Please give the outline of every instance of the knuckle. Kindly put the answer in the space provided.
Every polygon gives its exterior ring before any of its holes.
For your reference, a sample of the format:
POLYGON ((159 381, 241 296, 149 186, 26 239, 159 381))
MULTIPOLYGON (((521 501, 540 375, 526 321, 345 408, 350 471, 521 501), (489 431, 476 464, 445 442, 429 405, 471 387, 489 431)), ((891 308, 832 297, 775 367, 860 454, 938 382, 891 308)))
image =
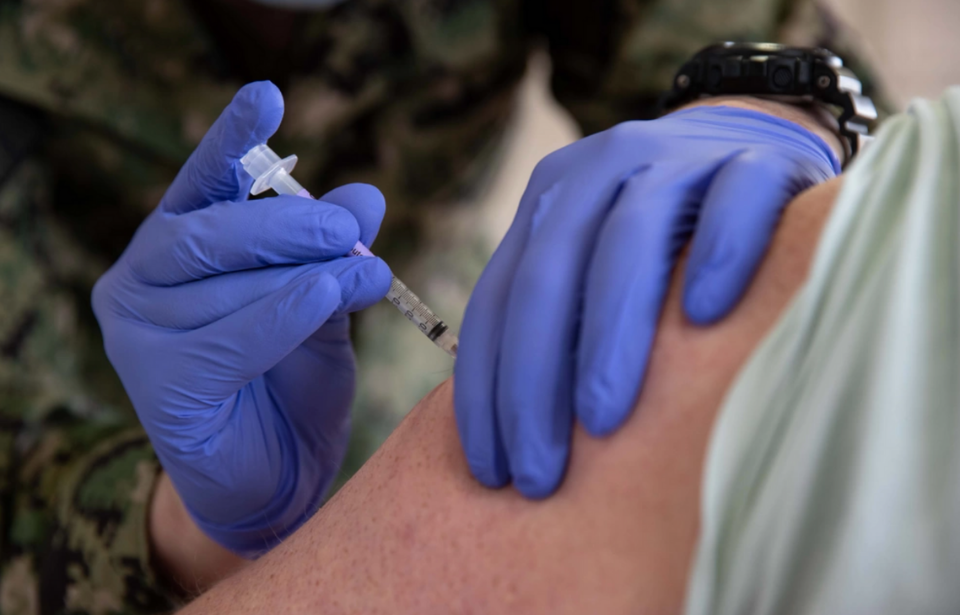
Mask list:
POLYGON ((567 148, 565 147, 550 153, 543 157, 536 165, 531 175, 530 185, 541 183, 554 175, 554 171, 561 156, 561 153, 567 148))
POLYGON ((160 282, 156 277, 161 265, 167 256, 163 253, 171 238, 177 237, 180 231, 177 227, 177 218, 160 215, 155 213, 145 223, 122 258, 128 268, 135 279, 148 283, 160 282))
POLYGON ((749 147, 742 151, 733 159, 732 163, 745 168, 752 172, 768 174, 778 176, 789 173, 794 164, 792 160, 775 149, 765 151, 755 147, 749 147))
POLYGON ((216 256, 211 250, 205 238, 206 234, 202 226, 193 223, 181 216, 169 222, 169 227, 166 232, 170 239, 165 243, 162 252, 155 257, 166 260, 168 264, 163 267, 163 271, 168 272, 156 281, 161 284, 171 284, 182 280, 184 276, 190 279, 199 279, 214 273, 216 256))
POLYGON ((149 283, 153 279, 151 263, 155 262, 138 251, 130 254, 127 259, 127 266, 135 279, 144 281, 149 283))
POLYGON ((645 123, 638 121, 627 121, 616 125, 603 133, 606 137, 607 145, 610 147, 618 150, 624 147, 634 146, 638 139, 644 138, 646 131, 645 123))
POLYGON ((110 277, 112 274, 112 269, 98 279, 93 288, 91 295, 91 306, 98 321, 102 321, 106 316, 108 312, 108 305, 111 295, 111 288, 110 277))
POLYGON ((729 163, 731 167, 739 176, 748 177, 762 178, 764 186, 777 187, 794 191, 813 184, 815 175, 808 172, 802 167, 802 163, 778 151, 763 151, 756 148, 752 148, 742 152, 729 163))

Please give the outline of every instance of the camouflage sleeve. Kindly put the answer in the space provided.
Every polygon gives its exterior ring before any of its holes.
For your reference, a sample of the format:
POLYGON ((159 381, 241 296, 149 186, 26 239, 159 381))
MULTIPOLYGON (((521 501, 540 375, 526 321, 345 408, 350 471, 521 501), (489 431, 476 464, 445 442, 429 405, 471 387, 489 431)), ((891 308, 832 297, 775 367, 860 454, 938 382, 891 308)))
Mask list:
POLYGON ((124 403, 122 390, 106 361, 89 305, 89 288, 104 266, 76 246, 50 213, 49 177, 38 160, 22 161, 0 187, 0 306, 0 421, 0 613, 7 615, 46 613, 155 613, 172 607, 151 569, 146 510, 160 468, 148 441, 124 403))
POLYGON ((549 42, 554 65, 553 90, 558 100, 571 112, 588 135, 629 119, 648 119, 658 116, 657 99, 668 88, 677 69, 695 52, 706 45, 725 40, 779 42, 792 45, 826 47, 841 56, 863 81, 866 93, 873 97, 882 114, 893 109, 884 95, 851 32, 814 0, 608 0, 598 3, 581 4, 580 15, 572 3, 546 3, 539 13, 540 26, 549 42))
POLYGON ((37 426, 42 434, 24 456, 10 447, 12 433, 25 431, 23 423, 10 422, 3 424, 5 478, 0 488, 6 534, 3 538, 0 577, 0 612, 11 615, 41 613, 101 614, 116 613, 158 613, 172 610, 174 604, 152 571, 147 526, 148 505, 160 468, 144 433, 138 429, 123 431, 112 425, 85 424, 63 413, 37 426))

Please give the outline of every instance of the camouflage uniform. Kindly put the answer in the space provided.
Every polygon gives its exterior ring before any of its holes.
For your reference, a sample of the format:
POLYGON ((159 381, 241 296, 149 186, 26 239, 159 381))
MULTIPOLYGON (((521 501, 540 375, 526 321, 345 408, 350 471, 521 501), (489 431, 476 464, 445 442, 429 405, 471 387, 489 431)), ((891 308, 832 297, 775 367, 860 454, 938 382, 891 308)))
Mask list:
MULTIPOLYGON (((824 45, 851 59, 843 31, 807 0, 605 0, 578 3, 541 0, 353 0, 316 12, 281 11, 234 0, 148 0, 0 0, 0 103, 17 105, 5 135, 0 112, 0 155, 17 112, 32 118, 42 135, 14 167, 0 159, 0 553, 0 613, 144 613, 172 609, 173 602, 152 569, 145 513, 160 468, 105 357, 88 300, 93 281, 120 252, 214 118, 244 81, 269 78, 283 89, 288 111, 273 145, 279 152, 299 154, 298 178, 316 194, 348 181, 374 182, 387 196, 388 212, 376 249, 415 288, 447 314, 457 315, 494 246, 468 228, 444 245, 427 221, 439 212, 456 219, 448 204, 467 193, 491 169, 531 44, 546 43, 553 60, 553 92, 588 134, 627 119, 654 117, 654 101, 680 62, 701 46, 720 39, 767 40, 824 45), (444 256, 407 272, 415 250, 444 256)), ((356 326, 361 379, 351 469, 355 467, 414 400, 451 366, 384 306, 356 326), (409 342, 434 359, 422 379, 399 383, 389 377, 409 342)), ((870 74, 854 63, 869 86, 870 74)))

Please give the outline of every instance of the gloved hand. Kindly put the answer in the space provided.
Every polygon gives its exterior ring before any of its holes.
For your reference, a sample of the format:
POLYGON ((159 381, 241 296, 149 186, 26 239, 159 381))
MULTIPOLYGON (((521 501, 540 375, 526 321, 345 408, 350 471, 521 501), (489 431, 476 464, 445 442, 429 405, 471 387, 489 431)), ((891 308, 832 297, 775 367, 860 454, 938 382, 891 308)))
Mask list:
POLYGON ((684 282, 684 310, 695 323, 709 323, 725 315, 742 295, 762 258, 784 206, 799 192, 840 172, 838 158, 822 139, 796 124, 757 111, 728 107, 695 107, 652 121, 628 122, 575 143, 544 158, 533 173, 511 227, 481 277, 466 309, 455 372, 455 404, 459 433, 471 471, 485 485, 496 488, 510 481, 527 497, 545 497, 557 488, 566 466, 574 417, 593 435, 609 434, 625 421, 638 394, 674 264, 683 245, 694 235, 684 282))
POLYGON ((383 260, 366 257, 344 257, 356 241, 373 242, 384 213, 384 197, 372 186, 349 184, 316 200, 286 196, 246 202, 251 181, 237 161, 253 145, 265 142, 277 129, 283 113, 283 98, 273 83, 263 82, 244 86, 214 124, 116 264, 96 283, 92 303, 103 333, 106 350, 165 469, 191 515, 208 536, 238 554, 251 558, 267 550, 301 525, 320 506, 324 492, 338 472, 348 439, 350 403, 354 392, 355 366, 348 330, 348 313, 371 305, 386 295, 392 275, 383 260))

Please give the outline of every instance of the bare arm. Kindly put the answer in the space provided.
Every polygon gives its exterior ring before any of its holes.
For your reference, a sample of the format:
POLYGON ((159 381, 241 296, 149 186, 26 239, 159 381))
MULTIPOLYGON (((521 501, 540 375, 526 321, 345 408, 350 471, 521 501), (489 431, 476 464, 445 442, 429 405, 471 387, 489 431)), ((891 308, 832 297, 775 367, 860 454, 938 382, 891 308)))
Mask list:
POLYGON ((250 562, 234 554, 207 537, 190 517, 169 476, 164 473, 159 478, 152 498, 148 520, 153 559, 168 588, 183 597, 192 598, 202 593, 215 583, 246 566, 250 562))
MULTIPOLYGON (((158 484, 152 501, 149 526, 154 558, 159 568, 167 578, 169 587, 187 596, 192 596, 203 592, 210 586, 243 567, 247 562, 222 548, 203 534, 188 515, 170 480, 165 477, 158 484)), ((687 106, 706 105, 721 105, 736 106, 775 115, 802 125, 821 137, 840 155, 841 149, 839 142, 827 124, 808 110, 777 102, 744 96, 727 96, 698 101, 687 106)))
POLYGON ((696 328, 684 320, 679 303, 679 285, 675 283, 665 309, 644 390, 628 423, 615 435, 598 441, 577 430, 567 479, 555 498, 537 502, 523 499, 511 489, 492 491, 482 488, 469 475, 457 437, 452 410, 452 383, 446 382, 424 399, 381 449, 341 492, 293 537, 246 570, 226 580, 187 608, 186 613, 231 613, 291 611, 389 613, 458 612, 671 612, 680 610, 690 560, 698 532, 699 489, 704 452, 716 410, 742 363, 779 315, 804 278, 813 249, 838 185, 833 181, 799 196, 788 210, 768 256, 742 305, 728 318, 713 328, 696 328))

